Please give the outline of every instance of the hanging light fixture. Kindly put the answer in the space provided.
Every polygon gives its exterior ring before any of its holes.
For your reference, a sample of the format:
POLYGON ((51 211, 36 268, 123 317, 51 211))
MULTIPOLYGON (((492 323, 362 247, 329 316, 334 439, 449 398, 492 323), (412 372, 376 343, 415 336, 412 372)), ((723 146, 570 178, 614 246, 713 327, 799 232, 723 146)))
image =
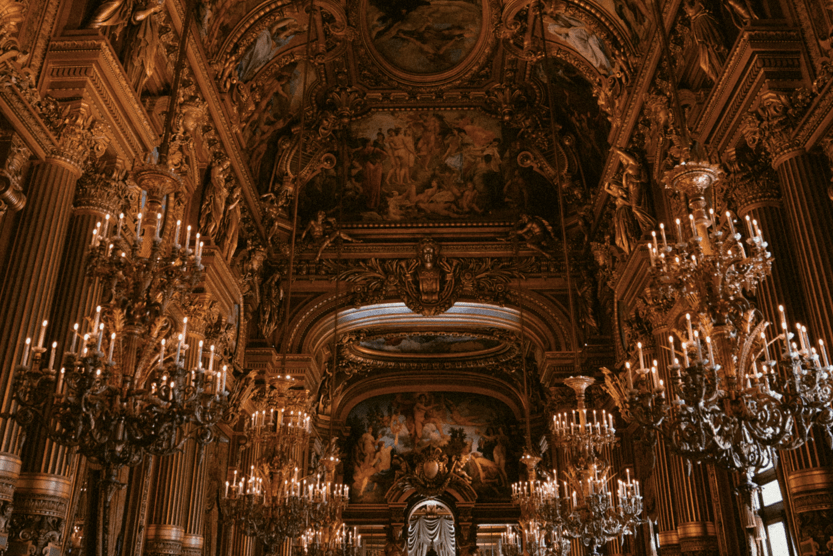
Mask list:
MULTIPOLYGON (((107 217, 103 226, 96 226, 87 260, 87 277, 107 285, 110 296, 81 327, 74 325, 72 343, 60 362, 56 363, 57 342, 52 342, 47 359, 43 341, 48 322, 44 321, 35 346, 27 338, 20 364, 15 370, 14 397, 17 407, 13 416, 23 427, 38 423, 53 443, 76 448, 88 461, 103 467, 101 505, 106 516, 114 493, 121 485, 117 478, 120 468, 139 464, 146 455, 167 455, 179 450, 188 436, 203 445, 213 441, 215 425, 228 415, 228 394, 225 389, 228 370, 213 347, 205 351, 200 341, 195 367, 186 367, 185 352, 198 347, 186 344, 187 317, 179 330, 169 325, 169 308, 174 301, 187 301, 203 278, 200 246, 179 245, 178 233, 173 246, 165 244, 157 231, 151 238, 142 239, 140 219, 135 234, 123 233, 123 214, 113 230, 107 217), (151 244, 143 251, 144 241, 151 244), (186 435, 186 425, 192 426, 186 435)), ((108 532, 106 520, 98 540, 106 547, 108 532)))

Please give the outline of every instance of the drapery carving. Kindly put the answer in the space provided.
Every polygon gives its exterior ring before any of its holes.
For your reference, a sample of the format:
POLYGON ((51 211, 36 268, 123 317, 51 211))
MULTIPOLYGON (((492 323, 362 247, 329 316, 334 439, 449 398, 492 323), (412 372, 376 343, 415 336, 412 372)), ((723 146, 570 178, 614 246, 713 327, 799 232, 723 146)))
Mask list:
POLYGON ((408 538, 408 556, 425 556, 432 547, 438 556, 455 556, 455 548, 454 523, 452 519, 446 516, 433 517, 427 516, 421 516, 410 523, 408 538))

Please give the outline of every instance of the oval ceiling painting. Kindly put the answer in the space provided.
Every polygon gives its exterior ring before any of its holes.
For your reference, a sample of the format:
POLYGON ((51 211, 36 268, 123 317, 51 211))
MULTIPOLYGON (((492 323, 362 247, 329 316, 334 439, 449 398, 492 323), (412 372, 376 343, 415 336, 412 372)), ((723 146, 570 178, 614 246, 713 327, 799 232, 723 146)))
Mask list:
POLYGON ((426 75, 442 73, 458 66, 473 52, 481 39, 486 0, 366 0, 366 27, 370 42, 384 60, 397 69, 412 74, 426 75))

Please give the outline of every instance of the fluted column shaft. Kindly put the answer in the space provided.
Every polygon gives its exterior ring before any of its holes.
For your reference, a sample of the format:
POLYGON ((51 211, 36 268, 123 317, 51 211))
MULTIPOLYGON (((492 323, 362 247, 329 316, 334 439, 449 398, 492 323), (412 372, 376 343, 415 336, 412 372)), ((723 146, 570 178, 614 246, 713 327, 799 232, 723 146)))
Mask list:
MULTIPOLYGON (((85 262, 93 231, 98 223, 102 222, 109 215, 112 223, 116 222, 116 207, 120 204, 118 192, 107 179, 89 171, 81 177, 77 184, 74 203, 75 208, 69 222, 59 274, 61 278, 57 285, 50 319, 52 335, 58 342, 58 353, 68 351, 72 345, 73 323, 84 325, 84 317, 92 314, 95 306, 100 302, 101 288, 97 281, 86 278, 85 262)), ((48 439, 40 428, 27 438, 22 451, 22 468, 20 484, 15 495, 16 506, 15 519, 37 520, 41 516, 51 517, 56 512, 64 516, 71 492, 56 493, 44 492, 43 485, 62 486, 73 482, 72 472, 75 466, 71 464, 72 456, 68 448, 55 443, 48 439)), ((18 548, 21 554, 27 554, 31 542, 23 542, 18 548)), ((86 331, 79 327, 79 335, 86 331)), ((76 341, 77 347, 81 347, 81 341, 76 341)))
MULTIPOLYGON (((35 165, 30 174, 27 204, 20 217, 0 295, 0 310, 4 323, 0 330, 0 387, 3 393, 3 409, 12 409, 13 371, 15 364, 19 363, 25 339, 34 335, 43 320, 47 320, 59 272, 60 257, 69 222, 76 183, 81 173, 77 166, 59 158, 50 158, 35 165)), ((19 427, 13 420, 0 420, 0 484, 3 488, 0 492, 1 511, 10 514, 9 502, 14 490, 14 469, 17 458, 19 427)), ((42 491, 45 496, 68 497, 68 485, 60 481, 39 481, 31 476, 21 486, 42 491)), ((29 520, 16 519, 16 528, 10 532, 10 540, 27 534, 29 520)), ((49 512, 58 517, 62 509, 49 502, 49 512)), ((49 461, 60 466, 62 457, 49 461)), ((0 544, 5 539, 0 530, 0 544)))
POLYGON ((188 448, 191 453, 192 472, 187 476, 191 477, 189 490, 185 531, 182 553, 186 556, 199 556, 202 552, 204 541, 205 502, 207 483, 207 466, 206 447, 200 447, 195 441, 191 441, 188 448))
POLYGON ((790 234, 795 252, 795 264, 798 269, 808 318, 811 327, 810 335, 833 341, 833 255, 833 244, 830 240, 830 233, 833 228, 833 207, 827 197, 827 183, 821 161, 800 149, 775 158, 772 166, 777 170, 790 225, 790 234))
MULTIPOLYGON (((820 163, 803 151, 796 151, 775 161, 784 200, 757 203, 739 207, 739 216, 757 219, 775 260, 771 275, 760 284, 757 294, 758 304, 766 319, 774 323, 779 322, 778 305, 784 304, 792 328, 796 321, 809 323, 811 337, 817 335, 827 342, 832 340, 833 313, 832 309, 833 278, 832 274, 833 254, 828 236, 833 219, 826 196, 827 185, 820 163)), ((833 509, 833 470, 830 466, 830 451, 821 443, 812 440, 798 449, 781 453, 779 464, 786 479, 785 498, 792 533, 798 542, 814 535, 810 522, 833 509)), ((824 545, 828 539, 815 538, 824 545)))
MULTIPOLYGON (((673 553, 674 547, 663 548, 663 540, 670 541, 677 540, 680 554, 715 555, 719 553, 712 506, 713 502, 707 477, 702 466, 694 464, 690 476, 686 471, 682 458, 666 451, 663 446, 657 455, 665 454, 664 475, 656 477, 662 484, 661 488, 666 489, 665 495, 674 512, 674 516, 666 516, 664 520, 666 524, 674 523, 676 536, 668 530, 661 537, 660 549, 663 554, 673 553)), ((668 351, 656 348, 667 344, 668 329, 662 327, 654 327, 654 348, 646 353, 649 358, 658 362, 658 371, 666 385, 671 385, 669 367, 672 362, 668 351)), ((670 387, 667 395, 671 396, 670 387)))
POLYGON ((183 451, 174 454, 157 458, 151 486, 148 523, 146 530, 144 555, 174 555, 181 554, 183 541, 185 535, 183 501, 187 501, 186 491, 190 483, 190 476, 186 472, 188 465, 188 455, 183 451))

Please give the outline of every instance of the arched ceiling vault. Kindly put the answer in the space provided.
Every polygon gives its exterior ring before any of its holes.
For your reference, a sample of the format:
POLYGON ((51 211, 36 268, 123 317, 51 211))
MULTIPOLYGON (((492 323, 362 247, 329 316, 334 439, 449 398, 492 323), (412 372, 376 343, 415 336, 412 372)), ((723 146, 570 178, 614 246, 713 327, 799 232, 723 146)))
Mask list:
POLYGON ((316 354, 323 350, 330 351, 336 324, 336 315, 339 336, 361 330, 365 330, 382 333, 407 327, 415 331, 434 332, 445 330, 460 332, 491 329, 498 329, 519 334, 522 318, 526 340, 532 342, 539 351, 569 351, 569 319, 563 308, 551 300, 530 292, 523 292, 524 300, 523 315, 517 306, 501 306, 465 301, 458 302, 446 312, 436 316, 425 316, 414 313, 401 302, 382 303, 356 308, 345 308, 346 293, 340 294, 337 301, 335 293, 313 299, 297 310, 291 323, 287 349, 288 353, 301 353, 316 354))

